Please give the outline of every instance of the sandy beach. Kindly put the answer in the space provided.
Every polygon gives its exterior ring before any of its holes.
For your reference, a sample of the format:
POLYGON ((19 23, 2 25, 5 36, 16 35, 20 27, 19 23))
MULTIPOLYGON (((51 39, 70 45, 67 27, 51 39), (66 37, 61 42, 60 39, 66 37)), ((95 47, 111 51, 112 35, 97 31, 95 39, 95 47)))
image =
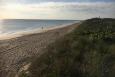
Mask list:
POLYGON ((61 25, 54 26, 44 27, 40 27, 35 29, 25 30, 15 32, 11 33, 1 33, 0 36, 0 40, 6 40, 19 37, 32 34, 38 33, 42 33, 46 32, 50 30, 61 28, 71 25, 75 23, 79 23, 78 22, 74 22, 72 23, 61 25))
POLYGON ((1 40, 0 43, 0 77, 14 77, 15 74, 19 71, 21 67, 28 63, 33 57, 38 56, 44 53, 43 49, 47 48, 46 47, 57 39, 64 36, 66 34, 70 32, 74 29, 80 24, 78 23, 70 25, 69 26, 57 27, 54 28, 44 29, 44 31, 37 33, 30 34, 21 36, 21 37, 12 38, 11 40, 11 38, 6 40, 1 40))

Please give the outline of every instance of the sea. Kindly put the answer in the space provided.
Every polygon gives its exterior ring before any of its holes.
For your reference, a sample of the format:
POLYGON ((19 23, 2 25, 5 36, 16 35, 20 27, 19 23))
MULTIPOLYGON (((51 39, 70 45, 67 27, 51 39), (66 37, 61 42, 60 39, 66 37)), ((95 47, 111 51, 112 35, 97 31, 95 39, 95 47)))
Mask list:
POLYGON ((78 20, 46 20, 32 19, 3 19, 5 20, 0 20, 0 39, 8 38, 12 36, 16 36, 21 35, 25 33, 33 33, 38 31, 38 32, 48 28, 59 27, 63 26, 67 26, 71 24, 81 22, 78 20))

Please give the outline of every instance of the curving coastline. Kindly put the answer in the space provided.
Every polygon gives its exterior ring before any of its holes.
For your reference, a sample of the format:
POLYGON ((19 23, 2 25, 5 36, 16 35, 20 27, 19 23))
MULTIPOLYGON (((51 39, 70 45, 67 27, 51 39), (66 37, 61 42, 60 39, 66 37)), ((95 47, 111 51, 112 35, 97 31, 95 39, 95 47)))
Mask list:
POLYGON ((55 28, 49 28, 49 29, 44 31, 40 33, 35 33, 27 35, 24 35, 20 37, 14 38, 8 40, 4 40, 0 41, 0 77, 14 77, 20 69, 23 66, 28 63, 31 58, 42 54, 43 53, 45 52, 41 51, 49 45, 49 44, 53 42, 57 39, 64 36, 66 34, 70 32, 80 24, 78 22, 77 24, 73 24, 68 26, 59 27, 55 28))

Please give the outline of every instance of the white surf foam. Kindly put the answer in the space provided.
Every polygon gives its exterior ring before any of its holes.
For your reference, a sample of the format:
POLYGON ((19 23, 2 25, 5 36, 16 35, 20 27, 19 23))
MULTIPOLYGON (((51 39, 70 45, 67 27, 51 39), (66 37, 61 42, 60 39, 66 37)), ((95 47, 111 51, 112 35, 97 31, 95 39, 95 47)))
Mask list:
POLYGON ((66 24, 62 25, 52 26, 45 27, 43 28, 31 29, 21 30, 23 31, 11 32, 3 33, 2 30, 2 24, 0 27, 0 40, 4 40, 18 37, 30 34, 38 33, 45 32, 49 30, 51 30, 64 27, 71 25, 75 23, 77 23, 79 22, 75 22, 73 23, 66 24))

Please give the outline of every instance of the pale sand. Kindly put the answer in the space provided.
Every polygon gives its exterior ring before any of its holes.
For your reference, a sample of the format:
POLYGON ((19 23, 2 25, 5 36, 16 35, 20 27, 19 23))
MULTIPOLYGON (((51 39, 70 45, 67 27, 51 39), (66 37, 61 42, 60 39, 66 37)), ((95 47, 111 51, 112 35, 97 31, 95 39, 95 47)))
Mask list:
POLYGON ((46 47, 57 39, 62 37, 66 34, 69 33, 79 25, 79 23, 75 24, 69 26, 54 28, 53 29, 51 28, 47 30, 44 30, 44 32, 31 34, 22 36, 23 37, 12 38, 14 39, 4 40, 0 41, 0 77, 14 77, 20 69, 22 67, 27 64, 27 62, 31 60, 31 58, 36 57, 34 56, 38 56, 44 53, 44 51, 43 51, 46 47))
POLYGON ((76 23, 71 23, 69 24, 61 25, 57 26, 47 27, 43 27, 43 29, 41 28, 39 28, 31 30, 19 31, 20 32, 10 33, 0 34, 0 40, 6 40, 19 37, 26 35, 38 33, 42 33, 46 32, 50 30, 61 28, 74 24, 76 23))

